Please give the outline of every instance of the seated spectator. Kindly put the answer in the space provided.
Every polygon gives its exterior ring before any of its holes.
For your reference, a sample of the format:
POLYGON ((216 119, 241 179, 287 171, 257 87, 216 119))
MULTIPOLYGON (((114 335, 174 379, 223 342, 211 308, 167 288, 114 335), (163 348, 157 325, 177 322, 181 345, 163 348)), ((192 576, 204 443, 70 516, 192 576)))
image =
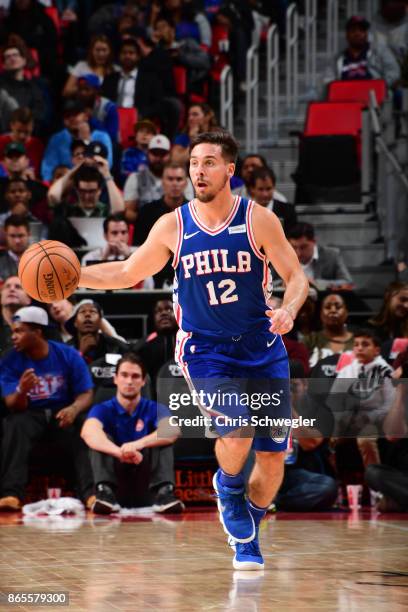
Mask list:
POLYGON ((397 338, 408 338, 408 283, 394 282, 389 285, 385 291, 383 303, 378 314, 371 318, 368 322, 376 332, 382 341, 397 338))
MULTIPOLYGON (((104 182, 104 178, 97 165, 82 165, 72 174, 73 183, 77 193, 77 201, 76 205, 71 205, 65 208, 64 212, 66 216, 106 217, 108 210, 107 205, 101 202, 100 199, 104 182)), ((55 211, 56 215, 60 213, 60 208, 65 206, 63 201, 55 211)))
POLYGON ((28 462, 29 454, 35 443, 48 431, 56 441, 70 441, 73 451, 73 460, 77 471, 79 494, 85 504, 89 503, 92 493, 92 479, 86 447, 83 443, 76 428, 79 423, 78 416, 92 404, 92 381, 85 363, 77 351, 63 344, 46 340, 44 332, 48 325, 48 314, 41 308, 29 306, 17 311, 13 317, 12 330, 13 348, 2 361, 0 378, 3 397, 9 413, 3 421, 2 458, 2 495, 0 506, 1 511, 20 511, 23 502, 28 475, 28 462))
POLYGON ((28 188, 26 180, 16 178, 18 179, 9 179, 4 196, 4 200, 8 208, 6 211, 0 214, 0 228, 3 228, 6 220, 9 216, 19 216, 26 219, 30 223, 34 222, 41 225, 40 238, 44 240, 47 236, 47 228, 41 224, 40 220, 31 213, 31 193, 28 188))
POLYGON ((129 108, 141 106, 143 110, 148 110, 144 108, 153 92, 159 92, 159 83, 153 78, 151 83, 141 81, 138 67, 140 60, 140 49, 134 39, 128 39, 123 41, 119 50, 119 65, 118 70, 110 73, 104 80, 101 90, 101 94, 114 102, 118 107, 129 108), (146 103, 143 103, 143 96, 145 97, 146 103))
POLYGON ((134 128, 135 134, 135 145, 124 150, 121 159, 121 175, 124 181, 130 173, 139 171, 142 166, 148 166, 148 158, 147 154, 149 145, 152 138, 156 135, 157 131, 156 126, 149 120, 141 120, 136 123, 134 128))
POLYGON ((172 142, 177 130, 179 123, 182 106, 180 101, 177 96, 175 87, 171 57, 166 50, 158 46, 147 36, 142 34, 137 36, 136 40, 141 54, 141 58, 138 67, 138 82, 140 78, 140 87, 144 83, 150 86, 151 90, 149 107, 141 102, 147 102, 146 91, 144 94, 143 99, 135 100, 139 115, 143 118, 156 119, 160 122, 161 130, 172 142), (155 96, 152 95, 154 83, 159 83, 159 89, 155 96))
POLYGON ((371 25, 371 37, 375 46, 388 46, 393 53, 399 64, 402 64, 408 53, 408 22, 407 5, 406 0, 381 0, 379 11, 373 17, 371 25))
POLYGON ((286 234, 297 223, 297 217, 294 205, 274 199, 274 191, 276 183, 276 176, 271 168, 257 168, 251 174, 248 181, 248 188, 250 191, 250 197, 259 204, 274 212, 281 222, 286 234))
POLYGON ((395 399, 395 391, 391 379, 392 369, 380 355, 380 344, 374 333, 367 329, 355 330, 354 337, 353 354, 343 356, 339 361, 336 368, 336 378, 332 386, 327 403, 331 409, 335 420, 333 436, 340 439, 337 444, 341 443, 341 437, 356 437, 364 468, 380 462, 379 453, 376 438, 383 434, 382 424, 395 399))
POLYGON ((6 247, 4 251, 0 253, 0 284, 4 282, 6 278, 13 276, 17 276, 19 261, 22 255, 29 245, 30 235, 30 227, 29 222, 26 218, 16 215, 12 215, 7 218, 4 223, 4 231, 6 247))
MULTIPOLYGON (((188 182, 185 165, 175 162, 168 162, 164 167, 162 180, 163 194, 161 198, 146 204, 140 211, 135 227, 133 237, 133 244, 140 245, 144 243, 152 227, 161 216, 174 210, 186 201, 185 194, 188 182)), ((158 273, 154 276, 155 287, 160 288, 165 286, 172 287, 174 276, 174 271, 170 259, 165 267, 158 273)))
POLYGON ((113 50, 110 40, 104 35, 94 35, 91 40, 88 49, 87 59, 79 61, 74 67, 70 69, 70 75, 68 78, 63 90, 63 97, 69 97, 75 95, 78 90, 78 79, 86 74, 93 73, 98 77, 101 84, 107 76, 113 73, 116 68, 113 62, 113 50))
POLYGON ((127 353, 118 361, 114 382, 117 388, 116 397, 92 407, 84 424, 81 434, 87 445, 92 449, 90 455, 96 489, 96 500, 92 510, 99 514, 109 514, 120 509, 118 501, 123 505, 135 505, 134 499, 138 498, 139 503, 145 503, 147 489, 153 498, 155 511, 165 513, 178 513, 184 511, 184 504, 174 496, 174 462, 172 445, 176 438, 158 438, 158 428, 160 413, 157 403, 142 397, 140 392, 146 381, 146 370, 141 360, 135 354, 127 353), (120 480, 124 480, 126 494, 118 489, 120 480), (123 464, 133 464, 133 470, 128 466, 123 464))
POLYGON ((129 222, 134 222, 137 217, 138 209, 143 207, 147 203, 158 199, 163 195, 162 181, 162 177, 164 166, 169 160, 170 156, 170 142, 168 138, 162 134, 158 134, 151 139, 149 144, 147 156, 148 158, 148 165, 143 167, 137 172, 131 173, 127 179, 124 188, 124 196, 126 211, 126 216, 129 222))
MULTIPOLYGON (((12 319, 17 310, 31 303, 31 298, 25 292, 17 275, 11 275, 5 279, 0 292, 0 303, 1 307, 0 316, 0 355, 12 347, 12 333, 11 329, 12 325, 12 319)), ((3 270, 2 263, 0 259, 0 270, 3 270)))
POLYGON ((42 158, 44 151, 44 146, 41 140, 33 135, 34 123, 34 118, 31 110, 26 107, 21 107, 13 111, 10 117, 10 133, 0 135, 0 158, 3 158, 4 152, 7 145, 11 143, 19 143, 23 145, 31 166, 34 170, 35 176, 40 177, 40 167, 42 158))
MULTIPOLYGON (((337 485, 329 459, 329 450, 327 442, 317 430, 312 438, 310 428, 299 427, 295 432, 292 442, 292 449, 287 450, 286 455, 283 481, 275 498, 274 502, 278 511, 311 512, 328 510, 332 509, 338 494, 337 485)), ((303 382, 299 380, 295 382, 303 382)))
MULTIPOLYGON (((95 263, 99 263, 105 261, 115 261, 127 259, 131 253, 135 251, 137 247, 128 246, 129 240, 129 224, 123 213, 116 213, 106 217, 103 224, 104 232, 104 237, 106 242, 105 246, 99 248, 89 252, 83 256, 81 264, 84 266, 95 263)), ((135 288, 154 289, 154 282, 152 277, 148 277, 135 286, 135 288)))
POLYGON ((158 16, 154 24, 153 39, 169 52, 175 66, 179 65, 185 67, 187 71, 187 90, 190 92, 202 84, 203 80, 207 78, 211 65, 209 54, 201 47, 198 41, 191 37, 186 36, 176 41, 176 27, 173 21, 169 18, 162 14, 158 16))
POLYGON ((399 370, 394 372, 393 377, 397 379, 404 379, 397 387, 395 400, 383 423, 383 428, 387 441, 386 445, 381 454, 383 459, 382 463, 369 465, 366 470, 365 477, 368 486, 373 490, 379 492, 382 496, 377 505, 377 510, 381 512, 399 512, 408 510, 408 443, 407 439, 408 427, 406 412, 407 399, 408 397, 406 380, 408 379, 408 351, 406 351, 403 358, 401 358, 399 370))
POLYGON ((304 337, 304 342, 310 354, 310 367, 313 367, 320 360, 331 355, 353 349, 353 334, 347 328, 348 311, 343 297, 339 294, 331 293, 324 298, 321 304, 320 313, 321 331, 313 332, 304 337))
POLYGON ((296 253, 304 271, 308 278, 310 284, 321 290, 328 288, 343 288, 350 289, 353 282, 350 274, 343 260, 339 250, 333 247, 328 247, 319 245, 316 240, 313 226, 308 223, 303 222, 295 225, 288 232, 288 239, 296 253))
POLYGON ((118 142, 119 128, 119 120, 118 111, 115 103, 100 94, 101 87, 99 79, 95 74, 90 73, 82 76, 78 79, 78 85, 77 98, 84 106, 88 111, 90 119, 90 125, 92 130, 96 129, 107 132, 111 139, 112 143, 118 142))
MULTIPOLYGON (((74 140, 71 146, 73 167, 52 184, 48 192, 48 201, 50 206, 55 206, 62 203, 68 205, 74 205, 78 203, 79 196, 75 186, 75 177, 78 170, 85 168, 92 168, 91 177, 97 176, 94 171, 97 170, 104 181, 110 206, 112 212, 119 212, 124 210, 124 203, 122 195, 111 175, 106 157, 107 151, 103 144, 96 141, 92 142, 87 145, 81 140, 74 140)), ((90 176, 89 172, 84 175, 90 176)))
POLYGON ((7 32, 11 32, 21 37, 29 47, 37 50, 39 57, 42 74, 48 77, 52 82, 57 76, 57 32, 53 21, 45 12, 44 7, 36 0, 22 0, 11 3, 9 14, 4 22, 4 27, 7 32))
MULTIPOLYGON (((73 338, 72 334, 67 331, 65 327, 65 324, 73 315, 74 308, 76 304, 76 300, 75 296, 71 296, 70 298, 57 301, 48 305, 48 309, 49 315, 54 322, 57 323, 60 336, 63 342, 67 342, 73 338)), ((104 318, 102 318, 101 325, 101 332, 109 336, 122 340, 122 339, 117 333, 114 327, 104 318)))
POLYGON ((68 343, 79 351, 87 363, 89 364, 109 353, 123 354, 129 347, 121 337, 109 335, 102 331, 103 325, 103 313, 102 309, 98 303, 91 299, 83 299, 74 308, 71 316, 65 323, 65 328, 72 336, 68 343))
MULTIPOLYGON (((291 362, 296 362, 300 363, 303 369, 303 374, 308 376, 309 372, 309 355, 308 350, 303 342, 300 342, 292 338, 285 334, 282 338, 284 344, 291 362)), ((273 309, 277 309, 281 307, 283 300, 275 296, 271 296, 268 300, 268 305, 273 309)))
POLYGON ((134 349, 140 356, 152 381, 154 387, 156 378, 161 367, 169 360, 174 358, 174 351, 178 326, 174 314, 173 305, 171 299, 161 299, 156 302, 153 311, 154 332, 150 334, 147 338, 141 340, 135 345, 134 349))
POLYGON ((204 13, 198 11, 192 2, 183 2, 183 0, 164 0, 163 7, 163 14, 175 24, 176 30, 176 40, 180 41, 184 39, 191 39, 196 40, 199 45, 205 45, 208 49, 211 45, 212 34, 210 25, 204 13))
POLYGON ((189 160, 189 146, 192 139, 199 133, 213 131, 217 128, 217 123, 214 111, 208 104, 202 103, 195 103, 189 106, 186 124, 182 132, 176 135, 171 152, 171 160, 187 164, 189 160))
POLYGON ((370 24, 364 17, 354 16, 347 19, 346 28, 347 48, 334 59, 332 65, 326 69, 324 80, 326 84, 332 80, 377 79, 385 80, 389 88, 395 88, 400 78, 400 67, 391 50, 385 45, 378 45, 369 41, 368 36, 370 24))
POLYGON ((24 71, 27 64, 27 60, 22 49, 14 45, 4 46, 2 53, 3 72, 0 75, 0 90, 4 90, 10 97, 16 101, 16 107, 26 107, 31 110, 37 128, 43 125, 46 119, 47 104, 45 102, 43 92, 35 79, 29 79, 25 77, 24 71))
MULTIPOLYGON (((240 177, 233 177, 232 182, 233 190, 233 194, 241 196, 241 197, 250 198, 249 182, 251 174, 258 168, 267 168, 268 164, 263 156, 258 154, 249 154, 242 160, 240 173, 240 177)), ((274 201, 287 202, 286 197, 275 188, 274 191, 274 201)))
POLYGON ((89 119, 84 106, 76 100, 71 99, 67 99, 64 104, 63 113, 63 120, 65 127, 51 137, 46 148, 41 167, 42 176, 45 181, 51 180, 53 171, 56 166, 62 164, 71 167, 71 144, 74 139, 79 139, 86 142, 93 141, 97 141, 103 144, 107 150, 107 156, 110 168, 112 165, 112 144, 109 135, 104 131, 95 129, 91 130, 89 119))
POLYGON ((5 212, 5 203, 4 194, 9 182, 9 178, 25 180, 26 185, 31 193, 31 212, 42 221, 45 223, 49 222, 48 209, 46 201, 47 188, 43 183, 35 179, 33 168, 30 167, 30 162, 26 152, 25 146, 20 143, 12 142, 5 147, 2 165, 4 173, 0 180, 0 212, 5 212))

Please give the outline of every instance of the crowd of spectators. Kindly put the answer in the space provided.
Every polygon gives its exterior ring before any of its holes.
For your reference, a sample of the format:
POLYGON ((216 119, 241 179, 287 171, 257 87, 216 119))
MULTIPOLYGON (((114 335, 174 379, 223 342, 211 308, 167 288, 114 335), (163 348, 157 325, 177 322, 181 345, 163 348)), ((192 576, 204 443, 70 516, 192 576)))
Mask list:
MULTIPOLYGON (((215 107, 218 59, 226 54, 239 89, 245 85, 245 53, 264 22, 277 21, 283 38, 286 3, 176 0, 105 2, 57 1, 47 8, 38 0, 12 0, 3 4, 0 20, 1 64, 0 79, 0 334, 2 409, 2 464, 0 510, 20 510, 25 497, 30 453, 44 434, 71 447, 77 474, 77 493, 87 507, 108 514, 121 505, 150 501, 158 511, 183 511, 183 506, 174 495, 174 453, 176 437, 160 441, 155 401, 161 368, 172 361, 177 327, 170 299, 161 298, 150 313, 153 330, 145 337, 121 337, 92 295, 76 303, 77 296, 50 305, 47 312, 26 294, 17 277, 18 261, 32 239, 61 239, 76 250, 84 265, 127 258, 146 238, 156 219, 194 197, 187 166, 189 141, 199 133, 220 128, 215 107)), ((390 382, 407 374, 408 318, 408 285, 394 283, 385 294, 383 308, 356 333, 348 320, 348 297, 355 285, 339 251, 319 243, 311 224, 299 223, 295 208, 278 189, 275 171, 261 155, 248 153, 240 162, 232 184, 234 195, 251 198, 276 213, 309 279, 312 291, 298 318, 296 330, 285 339, 294 377, 293 404, 296 412, 306 403, 309 376, 360 380, 350 395, 373 388, 374 399, 363 406, 365 416, 375 403, 377 430, 354 436, 368 485, 384 494, 383 508, 408 508, 407 456, 404 435, 405 386, 390 386, 390 382), (386 382, 391 394, 386 414, 380 412, 378 389, 386 382), (376 433, 383 441, 377 447, 376 433)), ((396 9, 406 2, 383 1, 369 38, 370 23, 358 16, 347 21, 347 48, 333 64, 329 78, 383 78, 396 91, 406 56, 407 17, 396 9)), ((345 427, 295 439, 277 503, 278 508, 303 510, 331 508, 338 498, 338 460, 345 427)), ((133 289, 172 289, 173 273, 170 263, 161 272, 133 289)))

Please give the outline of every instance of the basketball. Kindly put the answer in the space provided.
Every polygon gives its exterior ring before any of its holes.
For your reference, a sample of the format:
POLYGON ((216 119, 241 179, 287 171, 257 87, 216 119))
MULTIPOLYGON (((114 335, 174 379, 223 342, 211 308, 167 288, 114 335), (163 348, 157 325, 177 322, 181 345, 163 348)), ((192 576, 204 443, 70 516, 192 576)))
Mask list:
POLYGON ((67 298, 77 289, 80 276, 80 263, 75 253, 66 244, 52 240, 43 240, 32 245, 23 253, 19 264, 18 275, 24 289, 29 296, 38 301, 50 303, 67 298))

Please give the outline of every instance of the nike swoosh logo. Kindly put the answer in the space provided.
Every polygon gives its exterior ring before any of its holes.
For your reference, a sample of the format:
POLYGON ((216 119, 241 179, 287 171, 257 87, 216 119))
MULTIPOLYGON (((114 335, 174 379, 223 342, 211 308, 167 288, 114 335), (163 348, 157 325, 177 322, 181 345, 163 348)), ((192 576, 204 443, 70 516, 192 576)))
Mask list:
POLYGON ((267 346, 268 348, 272 346, 275 340, 271 340, 273 341, 267 342, 267 346))
POLYGON ((185 233, 184 235, 184 239, 186 239, 186 240, 193 237, 199 233, 199 231, 196 231, 196 232, 189 234, 185 233))

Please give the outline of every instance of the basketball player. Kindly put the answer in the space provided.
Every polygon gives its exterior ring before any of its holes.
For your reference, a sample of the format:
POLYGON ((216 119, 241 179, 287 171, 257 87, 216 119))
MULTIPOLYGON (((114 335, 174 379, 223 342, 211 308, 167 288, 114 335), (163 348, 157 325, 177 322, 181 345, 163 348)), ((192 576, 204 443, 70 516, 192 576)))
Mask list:
MULTIPOLYGON (((176 345, 176 358, 190 386, 208 389, 217 381, 229 381, 232 389, 241 388, 239 381, 245 379, 252 383, 263 380, 262 385, 278 380, 284 396, 279 416, 291 416, 288 392, 288 360, 281 336, 292 329, 295 318, 307 295, 308 283, 294 251, 285 238, 280 222, 272 212, 254 202, 231 195, 230 180, 234 173, 238 147, 234 140, 227 132, 200 133, 192 142, 190 148, 190 175, 196 195, 195 199, 172 212, 162 216, 153 227, 146 241, 128 260, 92 266, 82 269, 80 286, 95 289, 116 289, 132 287, 143 279, 160 271, 172 255, 175 272, 175 312, 180 329, 176 345), (287 285, 282 306, 274 311, 268 308, 265 294, 268 283, 268 260, 287 285)), ((258 541, 259 524, 281 484, 289 432, 273 432, 266 437, 254 437, 253 428, 221 427, 217 433, 229 433, 218 438, 215 449, 220 468, 215 475, 213 483, 217 494, 221 522, 235 551, 234 569, 254 570, 262 569, 264 564, 258 541), (242 471, 251 448, 255 451, 255 462, 246 494, 242 471)), ((233 417, 235 412, 218 405, 209 414, 233 417)), ((245 415, 248 409, 238 403, 233 408, 239 416, 245 415)))

